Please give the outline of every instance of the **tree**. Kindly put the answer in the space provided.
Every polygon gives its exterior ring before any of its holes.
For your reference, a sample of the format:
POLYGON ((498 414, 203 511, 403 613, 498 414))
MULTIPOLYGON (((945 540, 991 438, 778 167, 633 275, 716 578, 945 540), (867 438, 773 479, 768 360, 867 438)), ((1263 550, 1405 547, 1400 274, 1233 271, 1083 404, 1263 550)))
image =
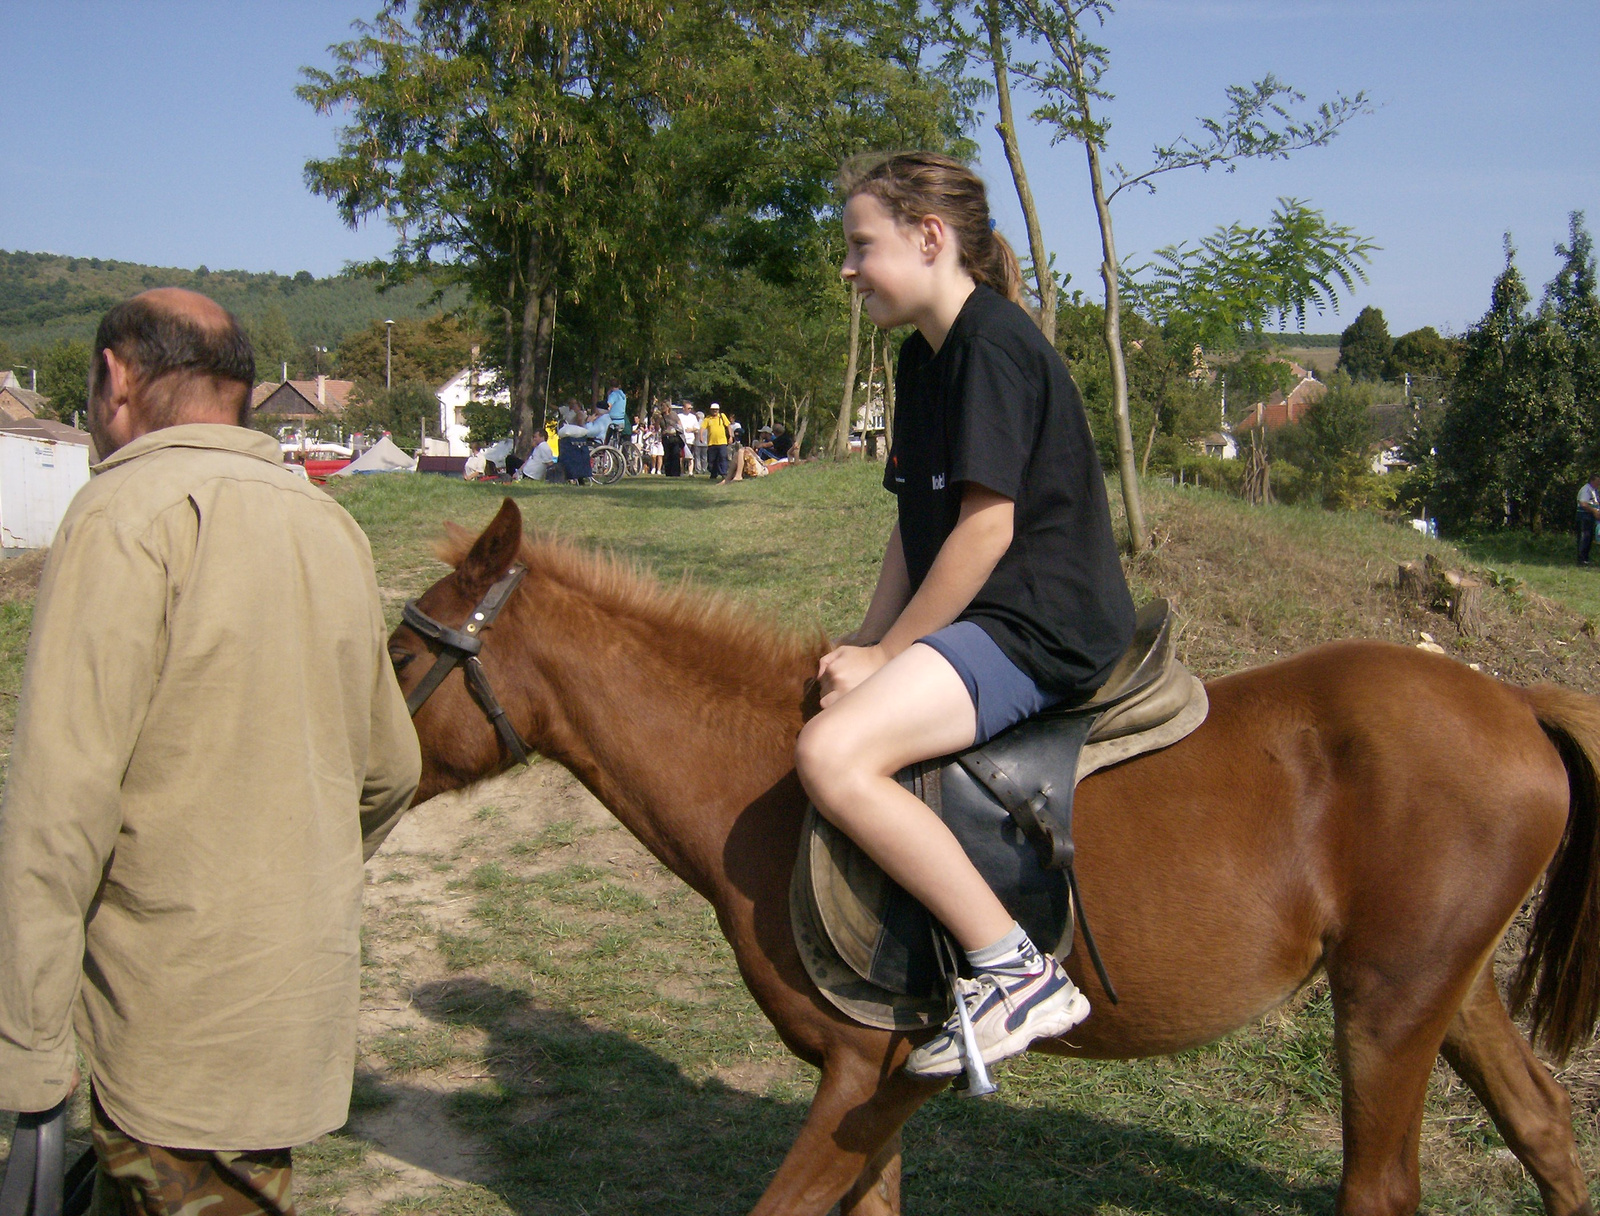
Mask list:
POLYGON ((70 423, 75 413, 85 411, 87 407, 87 380, 92 358, 92 350, 89 343, 76 339, 63 339, 47 347, 34 351, 32 357, 38 368, 38 391, 49 398, 45 411, 46 415, 70 423))
POLYGON ((372 437, 387 431, 397 444, 410 451, 419 448, 424 423, 430 431, 438 429, 439 404, 432 387, 425 382, 396 382, 391 390, 385 390, 381 383, 358 382, 343 418, 345 429, 362 432, 372 437))
POLYGON ((1341 333, 1339 367, 1356 380, 1378 380, 1393 353, 1393 346, 1382 311, 1371 305, 1363 308, 1352 323, 1341 333))
POLYGON ((1402 381, 1409 375, 1413 379, 1433 382, 1438 391, 1427 394, 1430 399, 1442 395, 1444 386, 1454 375, 1460 359, 1461 345, 1458 340, 1443 338, 1432 326, 1425 326, 1397 337, 1382 371, 1383 378, 1393 381, 1402 381))
POLYGON ((1101 274, 1105 292, 1104 337, 1109 362, 1119 470, 1134 552, 1148 547, 1137 481, 1128 397, 1128 375, 1121 339, 1120 268, 1114 240, 1110 204, 1125 189, 1140 187, 1154 191, 1157 176, 1180 169, 1222 167, 1228 172, 1245 159, 1284 159, 1297 149, 1326 145, 1345 122, 1367 108, 1366 95, 1340 96, 1301 118, 1295 110, 1306 98, 1271 74, 1250 86, 1232 86, 1227 90, 1228 108, 1221 119, 1200 119, 1201 137, 1183 137, 1153 150, 1151 166, 1134 173, 1113 162, 1110 175, 1115 184, 1108 190, 1102 160, 1110 123, 1096 113, 1111 97, 1102 82, 1110 61, 1106 49, 1085 37, 1086 21, 1103 24, 1114 8, 1110 0, 1005 0, 1021 41, 1040 46, 1049 56, 1036 62, 1012 64, 1015 74, 1028 80, 1042 97, 1031 116, 1054 130, 1054 142, 1075 141, 1084 147, 1102 248, 1101 274))
MULTIPOLYGON (((1597 271, 1592 238, 1585 228, 1583 212, 1570 213, 1568 243, 1556 243, 1555 251, 1563 263, 1547 289, 1541 311, 1566 335, 1571 347, 1573 390, 1578 404, 1596 423, 1600 423, 1600 296, 1597 292, 1597 271)), ((1600 460, 1600 451, 1590 451, 1591 461, 1600 460)))
POLYGON ((1582 479, 1583 454, 1592 451, 1596 430, 1593 416, 1579 408, 1574 393, 1572 340, 1556 319, 1554 284, 1540 313, 1529 316, 1530 294, 1514 262, 1515 252, 1507 236, 1505 266, 1493 285, 1489 310, 1466 334, 1460 367, 1449 390, 1436 441, 1435 477, 1431 493, 1441 522, 1456 529, 1476 524, 1521 526, 1538 532, 1549 518, 1565 519, 1574 486, 1582 479))
POLYGON ((275 300, 260 312, 242 318, 243 327, 250 339, 255 355, 258 379, 271 380, 280 378, 287 368, 288 378, 302 375, 305 371, 303 350, 295 338, 284 311, 275 300))
POLYGON ((401 317, 394 320, 391 334, 384 320, 375 321, 345 337, 337 349, 337 368, 344 378, 382 384, 389 369, 392 382, 410 381, 425 382, 437 387, 469 365, 473 347, 488 343, 488 336, 460 318, 438 313, 430 317, 401 317))
POLYGON ((584 6, 529 0, 484 5, 458 0, 389 0, 358 37, 335 48, 334 72, 307 71, 299 95, 322 112, 348 114, 337 155, 306 166, 311 188, 335 200, 348 223, 383 214, 397 229, 396 249, 378 268, 394 281, 432 270, 465 285, 502 331, 494 356, 511 390, 519 458, 533 446, 550 365, 557 307, 586 327, 568 341, 597 370, 604 351, 627 347, 648 380, 661 329, 678 304, 683 281, 727 257, 770 267, 798 247, 819 248, 832 178, 845 154, 897 141, 943 144, 952 139, 950 95, 921 67, 916 12, 890 0, 830 0, 806 6, 767 4, 737 12, 706 0, 601 0, 584 6))
POLYGON ((1309 407, 1302 421, 1307 440, 1306 471, 1316 479, 1324 506, 1357 506, 1358 488, 1369 472, 1367 449, 1373 435, 1369 412, 1372 402, 1371 386, 1355 383, 1348 374, 1337 370, 1330 379, 1325 393, 1309 407))

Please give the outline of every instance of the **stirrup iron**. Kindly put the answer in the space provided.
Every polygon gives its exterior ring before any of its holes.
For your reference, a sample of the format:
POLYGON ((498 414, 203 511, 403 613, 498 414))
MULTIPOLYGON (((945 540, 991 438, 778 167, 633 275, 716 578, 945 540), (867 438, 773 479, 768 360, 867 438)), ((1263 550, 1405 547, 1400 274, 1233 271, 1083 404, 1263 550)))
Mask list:
POLYGON ((941 968, 949 985, 955 1005, 961 1032, 964 1071, 953 1086, 958 1093, 969 1098, 986 1096, 997 1092, 997 1087, 990 1076, 978 1046, 969 1011, 963 994, 958 986, 959 964, 951 938, 940 928, 935 926, 934 931, 941 968))

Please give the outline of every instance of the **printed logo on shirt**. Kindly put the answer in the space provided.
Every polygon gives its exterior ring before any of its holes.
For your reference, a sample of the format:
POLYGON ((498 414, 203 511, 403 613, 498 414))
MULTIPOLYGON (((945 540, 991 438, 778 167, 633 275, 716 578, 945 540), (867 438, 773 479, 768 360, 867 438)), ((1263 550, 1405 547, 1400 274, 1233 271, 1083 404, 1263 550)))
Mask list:
POLYGON ((932 476, 932 484, 931 488, 936 491, 945 489, 946 477, 944 473, 940 473, 932 476))

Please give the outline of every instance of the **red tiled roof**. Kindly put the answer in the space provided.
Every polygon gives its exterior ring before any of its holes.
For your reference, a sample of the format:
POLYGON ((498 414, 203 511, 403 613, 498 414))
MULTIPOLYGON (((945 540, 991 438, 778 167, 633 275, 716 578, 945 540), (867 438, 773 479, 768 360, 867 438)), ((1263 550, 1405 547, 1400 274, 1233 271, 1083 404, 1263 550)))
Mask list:
POLYGON ((1312 377, 1304 377, 1286 397, 1281 391, 1276 391, 1264 402, 1258 402, 1235 428, 1239 431, 1248 431, 1259 426, 1269 431, 1301 421, 1309 407, 1326 393, 1326 386, 1312 377))

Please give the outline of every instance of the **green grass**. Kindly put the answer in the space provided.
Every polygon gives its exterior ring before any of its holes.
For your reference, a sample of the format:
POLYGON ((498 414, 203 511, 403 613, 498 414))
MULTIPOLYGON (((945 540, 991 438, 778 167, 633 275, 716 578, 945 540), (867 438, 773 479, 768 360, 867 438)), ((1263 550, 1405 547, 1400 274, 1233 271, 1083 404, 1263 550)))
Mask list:
POLYGON ((1600 567, 1580 568, 1576 566, 1576 540, 1568 533, 1547 533, 1540 535, 1519 531, 1483 533, 1460 542, 1458 547, 1474 560, 1498 573, 1521 581, 1538 594, 1561 603, 1587 618, 1600 621, 1600 567))

